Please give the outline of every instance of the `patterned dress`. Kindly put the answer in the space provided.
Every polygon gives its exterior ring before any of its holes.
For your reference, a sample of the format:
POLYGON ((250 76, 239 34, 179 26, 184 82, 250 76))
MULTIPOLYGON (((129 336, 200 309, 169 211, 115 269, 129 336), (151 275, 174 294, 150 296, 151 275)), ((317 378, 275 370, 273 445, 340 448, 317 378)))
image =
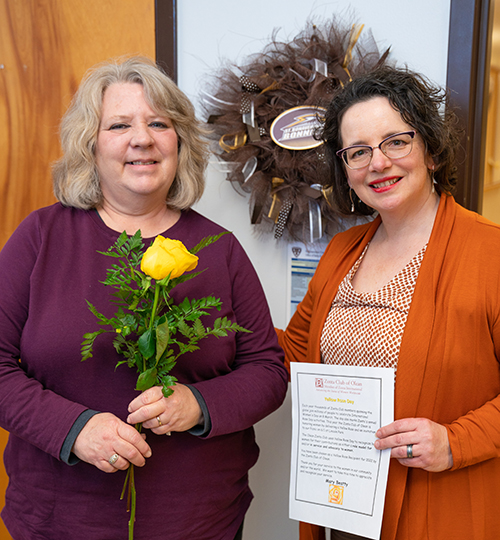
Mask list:
POLYGON ((321 352, 323 362, 327 364, 348 365, 355 366, 397 368, 397 360, 418 274, 427 245, 427 243, 400 272, 383 287, 374 293, 357 293, 351 284, 354 276, 366 253, 368 245, 341 283, 324 326, 321 338, 321 352))

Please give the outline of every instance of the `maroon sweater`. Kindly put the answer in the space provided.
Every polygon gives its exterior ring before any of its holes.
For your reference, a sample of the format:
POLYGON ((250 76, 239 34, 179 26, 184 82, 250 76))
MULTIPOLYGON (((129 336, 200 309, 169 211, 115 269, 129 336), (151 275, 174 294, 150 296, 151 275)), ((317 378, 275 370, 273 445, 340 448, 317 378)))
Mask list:
MULTIPOLYGON (((3 460, 10 479, 2 518, 15 540, 34 539, 110 540, 126 538, 128 513, 119 498, 125 473, 107 474, 84 462, 71 467, 60 460, 61 447, 76 418, 87 409, 111 412, 125 421, 128 403, 138 394, 134 389, 137 373, 125 366, 114 369, 119 358, 111 345, 112 335, 106 334, 97 338, 94 357, 81 363, 80 350, 83 333, 97 329, 97 321, 87 308, 85 298, 109 317, 116 310, 110 303, 110 291, 101 283, 112 260, 96 252, 108 250, 119 234, 105 226, 95 211, 80 211, 57 204, 32 213, 18 228, 0 254, 0 425, 11 433, 3 460)), ((287 376, 262 289, 250 261, 233 235, 227 235, 200 252, 199 270, 206 269, 200 276, 173 289, 175 300, 213 295, 222 299, 222 310, 204 318, 208 327, 217 316, 226 316, 254 333, 237 333, 225 338, 207 338, 200 342, 200 350, 180 358, 173 372, 180 382, 191 384, 201 393, 207 405, 213 427, 205 438, 185 433, 173 433, 170 438, 147 432, 153 455, 144 468, 135 470, 138 498, 135 540, 184 540, 188 538, 220 540, 233 539, 252 498, 246 474, 259 457, 252 425, 276 409, 286 394, 287 376)), ((192 210, 182 213, 180 220, 164 234, 181 241, 190 249, 206 236, 219 233, 222 228, 192 210)))

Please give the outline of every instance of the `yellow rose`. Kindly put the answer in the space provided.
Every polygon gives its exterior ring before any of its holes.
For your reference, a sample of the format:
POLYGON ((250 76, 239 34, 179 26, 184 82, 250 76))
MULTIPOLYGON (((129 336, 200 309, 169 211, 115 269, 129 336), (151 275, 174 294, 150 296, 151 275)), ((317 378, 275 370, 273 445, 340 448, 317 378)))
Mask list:
POLYGON ((165 238, 159 234, 151 246, 147 249, 143 256, 141 263, 141 270, 146 274, 156 280, 161 280, 170 274, 171 279, 181 276, 185 272, 193 270, 198 265, 198 257, 190 253, 181 241, 165 238))

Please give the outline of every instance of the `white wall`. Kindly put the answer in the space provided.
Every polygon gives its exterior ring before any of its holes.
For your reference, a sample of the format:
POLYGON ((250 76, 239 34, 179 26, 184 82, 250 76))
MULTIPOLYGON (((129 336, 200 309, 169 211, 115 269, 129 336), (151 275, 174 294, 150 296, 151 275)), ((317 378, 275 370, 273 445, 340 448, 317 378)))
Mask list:
MULTIPOLYGON (((348 22, 365 24, 365 31, 370 28, 381 52, 390 46, 393 59, 423 73, 439 85, 445 85, 447 59, 450 0, 352 0, 341 0, 333 2, 294 0, 254 0, 250 2, 239 2, 235 0, 180 0, 178 8, 179 87, 198 105, 200 91, 204 86, 204 78, 218 67, 224 58, 237 63, 250 54, 262 51, 274 29, 280 28, 278 37, 283 40, 293 37, 303 29, 305 20, 311 17, 327 19, 335 15, 348 22)), ((251 472, 251 484, 255 499, 246 518, 244 540, 296 540, 299 536, 297 522, 288 519, 288 478, 291 428, 289 395, 284 406, 257 425, 257 436, 261 451, 260 460, 251 472)), ((196 208, 203 214, 234 232, 248 253, 259 275, 268 298, 275 325, 282 328, 286 325, 286 245, 275 241, 271 235, 264 237, 255 235, 250 224, 248 200, 237 194, 221 173, 213 165, 208 169, 206 194, 196 208)))

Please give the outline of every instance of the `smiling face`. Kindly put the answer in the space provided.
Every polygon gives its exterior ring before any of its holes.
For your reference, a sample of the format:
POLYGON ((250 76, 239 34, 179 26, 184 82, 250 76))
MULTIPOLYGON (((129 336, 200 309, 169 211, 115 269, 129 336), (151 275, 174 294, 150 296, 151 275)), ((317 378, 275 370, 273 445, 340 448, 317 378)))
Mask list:
POLYGON ((403 120, 399 112, 392 107, 388 99, 384 97, 375 97, 365 101, 356 103, 345 112, 340 125, 340 131, 343 147, 358 145, 368 145, 374 147, 372 160, 368 166, 357 170, 345 169, 349 184, 363 202, 378 211, 383 218, 385 212, 406 212, 421 208, 426 201, 431 199, 432 185, 428 171, 434 167, 432 157, 426 152, 424 142, 418 133, 414 136, 413 149, 409 155, 398 159, 390 159, 377 148, 380 142, 394 134, 413 130, 413 128, 403 120))
POLYGON ((175 178, 178 159, 178 141, 176 133, 169 119, 151 109, 145 98, 143 86, 137 83, 115 83, 107 88, 103 97, 101 119, 96 147, 96 162, 105 203, 124 208, 135 206, 137 199, 150 198, 164 204, 169 190, 175 178))

